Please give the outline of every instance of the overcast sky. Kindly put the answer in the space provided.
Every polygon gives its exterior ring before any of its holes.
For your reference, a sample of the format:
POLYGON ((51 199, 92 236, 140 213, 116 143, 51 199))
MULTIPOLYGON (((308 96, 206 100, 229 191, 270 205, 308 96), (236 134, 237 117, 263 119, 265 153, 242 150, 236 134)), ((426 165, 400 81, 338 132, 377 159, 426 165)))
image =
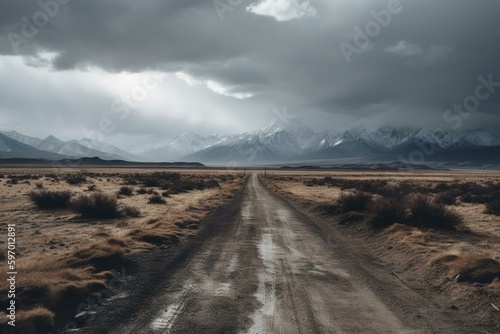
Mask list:
POLYGON ((154 137, 173 136, 188 131, 204 134, 219 132, 236 132, 259 129, 273 119, 294 115, 317 131, 328 129, 340 130, 355 127, 401 126, 462 129, 497 126, 499 122, 500 88, 500 1, 494 0, 307 0, 84 0, 68 0, 14 1, 0 0, 0 129, 13 129, 25 134, 42 137, 53 134, 63 139, 102 135, 106 141, 124 146, 154 137), (455 104, 470 103, 471 113, 448 114, 448 122, 442 115, 455 104))

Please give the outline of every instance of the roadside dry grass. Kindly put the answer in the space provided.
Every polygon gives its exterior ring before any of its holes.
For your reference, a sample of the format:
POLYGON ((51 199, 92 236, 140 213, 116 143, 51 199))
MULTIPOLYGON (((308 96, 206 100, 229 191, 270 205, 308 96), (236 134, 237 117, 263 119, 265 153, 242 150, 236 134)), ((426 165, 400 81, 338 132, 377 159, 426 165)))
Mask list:
MULTIPOLYGON (((3 231, 7 224, 16 224, 17 260, 16 304, 18 329, 27 333, 48 333, 66 310, 75 310, 79 302, 106 289, 108 283, 122 267, 129 265, 129 255, 155 249, 169 249, 197 234, 202 218, 230 198, 242 184, 243 180, 241 173, 225 171, 206 171, 190 170, 161 172, 150 170, 100 169, 55 171, 51 169, 0 169, 0 217, 3 231), (155 204, 149 203, 152 196, 162 199, 155 204), (144 188, 146 193, 140 194, 139 188, 144 188), (68 192, 72 198, 67 201, 68 192), (157 194, 166 193, 163 197, 157 194)), ((7 280, 0 280, 0 305, 4 310, 7 306, 7 280)), ((6 239, 0 238, 0 247, 4 248, 0 256, 2 272, 7 272, 5 259, 6 239)), ((7 316, 0 314, 0 332, 5 329, 7 316)))
POLYGON ((431 294, 440 291, 449 297, 449 307, 479 322, 500 329, 500 312, 495 308, 500 306, 500 217, 488 207, 494 207, 500 197, 500 173, 480 171, 370 172, 354 172, 274 171, 262 180, 273 190, 287 197, 297 204, 328 222, 327 230, 333 233, 341 232, 361 244, 403 280, 415 288, 431 294), (371 204, 367 204, 366 194, 370 195, 371 204), (380 225, 375 229, 374 221, 380 225))

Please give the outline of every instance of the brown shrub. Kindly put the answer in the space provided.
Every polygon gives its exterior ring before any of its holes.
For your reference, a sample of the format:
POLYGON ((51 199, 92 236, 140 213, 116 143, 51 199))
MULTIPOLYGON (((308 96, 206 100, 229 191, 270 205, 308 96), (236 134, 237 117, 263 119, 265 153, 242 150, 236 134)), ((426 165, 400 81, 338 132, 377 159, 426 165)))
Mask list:
POLYGON ((373 216, 370 222, 372 226, 377 229, 384 228, 396 223, 402 223, 405 218, 405 207, 400 199, 390 198, 378 198, 371 203, 370 210, 373 214, 373 216))
POLYGON ((121 186, 118 192, 118 195, 128 196, 132 196, 133 192, 133 189, 130 187, 126 186, 121 186))
POLYGON ((151 204, 165 204, 166 202, 162 196, 158 195, 154 195, 150 197, 149 196, 148 203, 151 204))
POLYGON ((342 212, 345 213, 353 211, 361 211, 366 210, 372 198, 370 194, 363 192, 358 191, 353 193, 347 193, 343 192, 340 196, 338 202, 342 208, 342 212))
POLYGON ((445 205, 433 201, 431 197, 423 195, 412 195, 405 201, 408 208, 409 213, 404 222, 408 225, 418 227, 427 227, 439 229, 455 230, 464 223, 461 216, 446 208, 445 205))
POLYGON ((81 195, 73 201, 72 205, 76 212, 80 214, 84 218, 102 218, 106 219, 113 218, 120 216, 117 203, 116 197, 108 195, 101 193, 95 193, 90 195, 81 195))
POLYGON ((54 191, 40 190, 38 191, 31 191, 28 195, 34 204, 40 209, 56 209, 65 208, 69 206, 71 195, 71 191, 54 191))
POLYGON ((440 194, 436 195, 435 200, 438 204, 439 203, 447 205, 452 205, 456 204, 456 201, 458 197, 458 194, 454 191, 445 191, 447 192, 439 193, 440 194))
POLYGON ((463 220, 461 216, 450 210, 443 204, 435 202, 430 196, 424 195, 418 195, 412 194, 401 200, 394 198, 382 198, 375 201, 371 208, 372 213, 374 214, 371 223, 374 228, 384 228, 393 224, 398 223, 409 226, 451 230, 455 230, 463 225, 463 220))
POLYGON ((126 205, 122 205, 120 209, 120 213, 124 216, 131 217, 139 217, 141 213, 140 209, 137 208, 133 206, 126 205))
POLYGON ((500 198, 498 198, 486 204, 486 206, 485 213, 500 216, 500 198))
POLYGON ((68 175, 66 178, 66 182, 71 185, 78 185, 86 181, 86 176, 82 174, 77 174, 75 175, 68 175))

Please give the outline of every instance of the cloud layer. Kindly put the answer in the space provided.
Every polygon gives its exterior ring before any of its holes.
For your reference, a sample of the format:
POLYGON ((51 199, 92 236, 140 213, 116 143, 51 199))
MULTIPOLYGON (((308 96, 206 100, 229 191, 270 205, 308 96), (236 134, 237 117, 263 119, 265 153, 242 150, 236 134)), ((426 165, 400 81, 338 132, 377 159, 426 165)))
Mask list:
MULTIPOLYGON (((117 138, 178 133, 190 130, 199 132, 251 130, 262 125, 272 117, 271 109, 284 107, 317 129, 389 125, 447 127, 442 117, 445 111, 475 92, 479 76, 491 76, 500 83, 500 51, 494 35, 500 27, 500 2, 456 0, 431 1, 363 0, 349 2, 338 0, 280 0, 240 1, 219 0, 219 8, 212 1, 192 0, 150 0, 70 1, 42 0, 43 3, 0 0, 0 128, 13 128, 33 134, 65 132, 74 134, 93 127, 107 114, 111 104, 133 88, 127 80, 155 71, 169 74, 159 87, 138 103, 130 117, 119 122, 111 135, 117 138), (342 43, 353 47, 349 63, 341 47, 342 43)), ((463 124, 464 128, 492 126, 499 123, 500 87, 463 124)))

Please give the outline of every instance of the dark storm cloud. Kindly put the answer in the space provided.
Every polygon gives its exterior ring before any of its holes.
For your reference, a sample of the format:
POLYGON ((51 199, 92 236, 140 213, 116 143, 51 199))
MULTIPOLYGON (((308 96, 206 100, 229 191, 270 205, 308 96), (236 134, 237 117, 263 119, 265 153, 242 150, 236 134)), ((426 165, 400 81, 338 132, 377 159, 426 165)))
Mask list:
MULTIPOLYGON (((432 1, 388 0, 360 0, 347 2, 338 0, 307 0, 308 15, 292 15, 273 18, 272 14, 252 13, 250 5, 260 1, 218 1, 226 5, 226 11, 217 13, 213 1, 180 0, 174 1, 72 1, 59 7, 58 12, 36 36, 19 44, 17 52, 9 40, 9 32, 22 35, 23 17, 32 20, 34 14, 41 10, 39 4, 16 1, 0 1, 0 53, 4 55, 36 56, 40 51, 57 53, 52 62, 54 70, 85 69, 97 66, 108 72, 132 71, 138 73, 155 67, 171 73, 180 72, 199 82, 212 81, 223 87, 229 96, 255 96, 244 101, 263 102, 260 108, 269 110, 276 105, 289 106, 291 110, 309 115, 348 115, 354 120, 364 118, 374 124, 404 123, 417 126, 435 126, 436 122, 442 122, 442 113, 456 103, 461 103, 477 88, 479 75, 486 78, 491 74, 494 82, 500 82, 500 47, 496 40, 496 33, 499 29, 500 2, 457 0, 432 1), (372 13, 386 12, 390 6, 399 9, 390 15, 390 24, 379 24, 379 29, 362 48, 356 45, 357 27, 366 34, 365 27, 378 21, 372 13), (342 44, 358 49, 346 59, 342 44)), ((491 115, 497 116, 500 103, 500 86, 498 91, 481 104, 474 117, 469 117, 464 125, 473 127, 491 124, 491 115)), ((306 1, 289 0, 296 7, 306 1)), ((350 124, 331 124, 334 128, 350 124)))

